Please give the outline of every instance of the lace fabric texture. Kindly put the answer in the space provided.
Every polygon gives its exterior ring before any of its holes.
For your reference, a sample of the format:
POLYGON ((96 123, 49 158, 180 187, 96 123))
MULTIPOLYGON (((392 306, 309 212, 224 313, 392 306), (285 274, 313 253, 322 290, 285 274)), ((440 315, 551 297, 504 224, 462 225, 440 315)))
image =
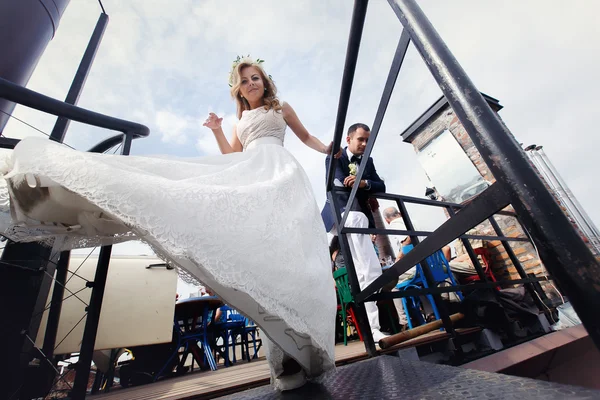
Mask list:
POLYGON ((304 368, 309 378, 315 378, 334 368, 334 321, 336 310, 334 283, 330 270, 327 238, 308 178, 298 161, 276 141, 261 138, 278 138, 283 143, 286 125, 281 113, 256 109, 244 113, 238 125, 238 135, 246 151, 222 156, 195 158, 116 156, 78 152, 48 140, 29 138, 20 142, 5 163, 0 191, 0 226, 4 235, 16 240, 52 241, 57 235, 65 239, 64 248, 87 247, 140 238, 151 245, 158 255, 174 263, 188 275, 208 286, 227 303, 256 322, 273 343, 268 352, 273 378, 280 374, 283 353, 296 359, 304 368))
POLYGON ((246 110, 242 112, 242 117, 237 125, 237 136, 245 150, 250 143, 259 138, 274 137, 281 140, 281 144, 283 145, 285 135, 286 123, 282 115, 282 111, 266 110, 262 107, 251 110, 246 110))

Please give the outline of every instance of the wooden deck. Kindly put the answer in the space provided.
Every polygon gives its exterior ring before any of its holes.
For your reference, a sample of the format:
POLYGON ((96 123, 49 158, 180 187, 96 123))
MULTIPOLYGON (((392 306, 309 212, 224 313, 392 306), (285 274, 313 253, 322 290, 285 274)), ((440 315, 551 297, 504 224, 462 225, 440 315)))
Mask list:
MULTIPOLYGON (((266 359, 262 358, 248 363, 242 361, 229 368, 220 368, 216 371, 202 372, 193 372, 180 377, 167 379, 151 384, 124 389, 116 388, 109 393, 91 396, 87 398, 101 400, 151 400, 200 399, 208 399, 225 395, 250 388, 269 384, 270 374, 266 359)), ((336 345, 336 365, 342 365, 369 358, 361 341, 353 341, 346 346, 336 345)), ((437 331, 422 336, 385 350, 379 350, 379 354, 390 353, 405 348, 436 342, 446 339, 448 336, 445 332, 437 331)), ((456 333, 467 334, 479 330, 478 328, 470 328, 466 329, 458 329, 456 333)))

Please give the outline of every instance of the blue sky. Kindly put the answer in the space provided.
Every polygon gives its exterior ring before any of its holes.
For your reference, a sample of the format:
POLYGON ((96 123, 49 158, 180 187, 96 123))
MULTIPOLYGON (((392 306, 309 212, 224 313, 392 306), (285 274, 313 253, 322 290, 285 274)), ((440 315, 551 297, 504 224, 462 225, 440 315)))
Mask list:
MULTIPOLYGON (((168 154, 187 157, 218 153, 218 149, 210 131, 201 125, 210 110, 224 117, 226 133, 235 121, 235 107, 229 96, 227 77, 232 60, 240 53, 266 59, 264 66, 277 83, 281 97, 292 105, 309 131, 326 143, 332 139, 352 8, 352 1, 196 1, 103 0, 110 21, 79 105, 99 112, 143 123, 151 127, 151 137, 134 143, 132 154, 168 154)), ((600 226, 600 209, 595 204, 600 195, 596 177, 599 140, 596 115, 600 105, 597 69, 600 62, 600 27, 596 20, 600 7, 596 0, 574 0, 567 4, 557 0, 452 1, 420 0, 420 4, 464 68, 480 90, 496 98, 506 107, 499 113, 520 142, 541 144, 595 223, 600 226)), ((399 77, 373 156, 380 175, 385 178, 390 192, 423 197, 427 181, 410 144, 404 144, 398 134, 442 94, 412 46, 399 77)), ((347 123, 364 122, 371 126, 402 27, 385 0, 370 1, 347 123)), ((39 63, 27 87, 63 100, 101 9, 95 1, 78 1, 70 3, 56 34, 39 63)), ((285 145, 305 166, 320 205, 325 201, 323 156, 305 148, 289 130, 285 145)), ((65 142, 83 151, 111 133, 72 123, 65 142)), ((18 106, 14 115, 49 133, 56 119, 18 106)), ((443 219, 442 215, 415 208, 417 229, 434 229, 443 219)), ((3 133, 10 137, 38 136, 36 132, 12 120, 3 133)), ((142 251, 131 244, 124 252, 142 251)))

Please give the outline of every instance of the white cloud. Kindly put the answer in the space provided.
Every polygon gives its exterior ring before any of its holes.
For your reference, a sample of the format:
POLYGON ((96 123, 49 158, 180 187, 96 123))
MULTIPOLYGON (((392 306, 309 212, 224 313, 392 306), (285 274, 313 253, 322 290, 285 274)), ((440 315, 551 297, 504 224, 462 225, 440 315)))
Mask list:
POLYGON ((161 110, 156 113, 156 119, 155 121, 163 142, 172 143, 179 145, 185 144, 188 139, 186 133, 193 124, 193 119, 184 116, 178 115, 170 111, 165 110, 161 110))

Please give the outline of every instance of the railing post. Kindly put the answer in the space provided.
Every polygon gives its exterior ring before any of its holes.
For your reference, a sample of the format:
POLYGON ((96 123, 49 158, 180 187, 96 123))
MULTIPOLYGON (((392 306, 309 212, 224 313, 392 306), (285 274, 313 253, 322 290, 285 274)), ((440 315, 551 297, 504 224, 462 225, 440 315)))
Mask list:
MULTIPOLYGON (((76 105, 84 86, 96 54, 99 47, 109 19, 107 14, 101 13, 77 71, 65 100, 65 103, 76 105)), ((50 135, 50 139, 62 143, 70 122, 69 118, 59 117, 50 135)))
POLYGON ((122 146, 121 155, 128 155, 130 154, 131 144, 132 146, 133 135, 130 133, 126 133, 123 135, 122 146))
MULTIPOLYGON (((440 294, 432 294, 432 296, 440 314, 446 332, 450 334, 452 338, 456 337, 456 333, 449 315, 446 305, 443 301, 440 294)), ((407 230, 411 231, 415 231, 415 229, 406 207, 402 200, 397 200, 396 202, 407 230)), ((420 263, 427 283, 429 287, 435 287, 435 281, 429 265, 425 258, 420 263)), ((420 242, 418 237, 410 235, 412 245, 416 247, 420 242)), ((406 318, 411 318, 408 314, 406 318)))
POLYGON ((43 352, 50 361, 53 358, 61 312, 65 286, 67 278, 70 255, 70 251, 62 251, 56 267, 56 273, 55 280, 47 322, 42 349, 43 352))
MULTIPOLYGON (((377 111, 366 148, 362 157, 363 160, 368 159, 376 142, 379 132, 381 126, 390 100, 410 42, 410 37, 406 30, 403 30, 398 43, 390 70, 385 84, 384 89, 377 111)), ((350 207, 353 204, 359 185, 354 185, 351 190, 346 206, 346 211, 342 218, 342 225, 344 225, 349 213, 350 207)), ((361 162, 356 175, 356 183, 361 181, 367 162, 361 162)))
MULTIPOLYGON (((488 280, 486 275, 481 265, 477 256, 474 252, 473 248, 469 240, 470 239, 462 238, 459 240, 461 240, 466 251, 476 270, 479 277, 482 282, 487 282, 488 280)), ((450 216, 453 217, 457 214, 456 213, 453 207, 446 207, 447 210, 450 216)), ((451 260, 446 260, 449 262, 451 260)))
MULTIPOLYGON (((357 61, 364 24, 368 4, 368 0, 355 0, 348 43, 340 93, 340 97, 334 130, 333 150, 332 154, 336 154, 340 147, 340 142, 342 138, 345 123, 348 109, 351 92, 357 61)), ((338 160, 332 157, 326 177, 326 191, 332 190, 333 186, 335 171, 338 160)))
POLYGON ((103 246, 100 251, 97 267, 93 284, 91 296, 89 305, 87 309, 87 315, 79 357, 76 368, 76 376, 73 389, 71 392, 71 400, 84 400, 86 395, 90 370, 95 344, 100 316, 110 259, 112 246, 103 246))

